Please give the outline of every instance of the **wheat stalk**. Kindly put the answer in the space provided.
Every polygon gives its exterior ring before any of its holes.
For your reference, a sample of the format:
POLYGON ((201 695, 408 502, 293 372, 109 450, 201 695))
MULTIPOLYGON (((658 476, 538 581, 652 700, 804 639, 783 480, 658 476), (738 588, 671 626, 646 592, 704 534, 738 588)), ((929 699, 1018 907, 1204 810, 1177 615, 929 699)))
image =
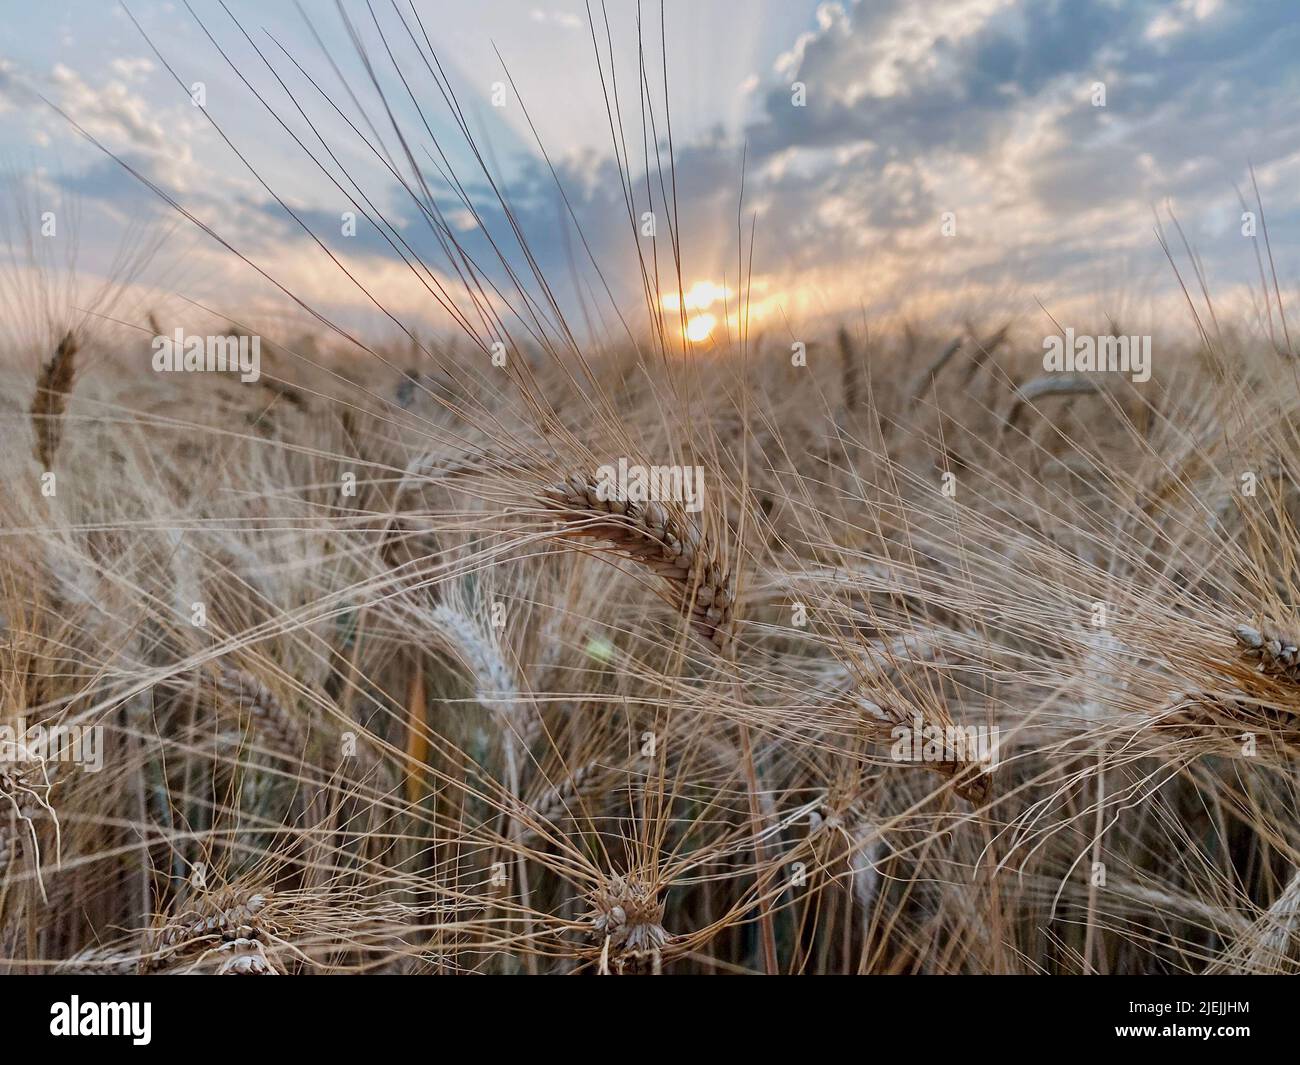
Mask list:
POLYGON ((57 774, 58 764, 38 759, 31 764, 0 762, 0 874, 4 873, 19 852, 21 844, 25 841, 30 845, 38 877, 41 873, 40 851, 35 819, 45 812, 54 820, 57 832, 58 823, 49 800, 49 794, 57 774))

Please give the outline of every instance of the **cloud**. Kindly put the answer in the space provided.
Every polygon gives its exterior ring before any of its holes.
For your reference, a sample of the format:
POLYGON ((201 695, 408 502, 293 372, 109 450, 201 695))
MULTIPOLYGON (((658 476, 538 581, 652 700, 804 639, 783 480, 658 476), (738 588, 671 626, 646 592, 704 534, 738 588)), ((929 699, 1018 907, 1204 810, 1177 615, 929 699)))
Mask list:
POLYGON ((133 95, 122 81, 111 80, 93 88, 74 71, 61 63, 56 63, 51 73, 51 79, 58 92, 60 105, 90 133, 101 140, 120 143, 124 141, 137 148, 153 153, 167 145, 168 137, 161 123, 151 116, 150 107, 143 98, 133 95))
POLYGON ((117 76, 128 82, 133 82, 141 80, 156 69, 154 63, 146 57, 117 57, 111 61, 110 68, 117 76))
MULTIPOLYGON (((758 215, 754 268, 768 291, 825 311, 861 303, 878 311, 925 299, 1004 297, 1012 290, 1029 310, 1035 294, 1064 299, 1086 297, 1118 277, 1174 282, 1153 235, 1153 207, 1171 202, 1212 270, 1233 282, 1253 268, 1253 253, 1237 234, 1235 192, 1252 160, 1264 174, 1299 168, 1300 118, 1293 106, 1300 33, 1280 2, 1237 10, 1205 0, 1083 4, 1054 0, 874 0, 818 8, 815 28, 792 41, 759 94, 761 110, 739 139, 720 134, 676 149, 676 219, 689 285, 699 279, 734 281, 741 151, 747 152, 746 205, 758 215), (806 87, 806 107, 793 106, 789 85, 798 80, 806 87), (1093 85, 1105 84, 1105 107, 1093 106, 1093 85), (956 218, 955 236, 940 231, 945 212, 956 218), (1152 36, 1150 26, 1163 17, 1178 24, 1152 36)), ((640 301, 639 249, 652 269, 651 247, 632 233, 619 174, 610 160, 592 158, 556 163, 560 179, 593 255, 625 307, 640 301)), ((510 209, 542 271, 563 294, 573 254, 592 285, 584 252, 546 167, 534 161, 511 178, 510 209)), ((636 213, 653 208, 660 218, 660 289, 674 288, 662 225, 667 214, 652 163, 651 180, 632 174, 636 213)), ((528 275, 504 212, 481 187, 476 201, 485 224, 521 276, 528 275)), ((1276 233, 1300 213, 1300 198, 1284 181, 1265 188, 1276 233)), ((441 251, 413 209, 404 232, 423 257, 440 262, 441 251)), ((458 236, 482 266, 496 261, 483 230, 467 227, 458 236)), ((373 229, 352 247, 376 255, 389 254, 373 229)), ((332 232, 338 224, 331 215, 319 221, 332 232)), ((1283 271, 1297 265, 1281 251, 1283 271)))
MULTIPOLYGON (((898 265, 925 261, 936 290, 1002 270, 1023 280, 1056 279, 1062 289, 1122 259, 1161 268, 1152 232, 1152 205, 1172 201, 1196 237, 1220 236, 1209 258, 1233 272, 1241 246, 1224 237, 1223 205, 1252 161, 1261 167, 1297 159, 1300 119, 1293 105, 1300 31, 1283 2, 1230 7, 1208 0, 1081 5, 1054 0, 936 2, 825 4, 817 12, 817 29, 799 37, 778 60, 758 118, 744 132, 760 170, 753 194, 770 205, 762 220, 791 262, 837 254, 850 262, 870 247, 883 275, 909 274, 898 265), (958 236, 946 243, 936 239, 941 210, 958 215, 958 236), (1091 86, 1105 84, 1106 107, 1092 107, 1091 86), (790 85, 804 83, 806 106, 794 106, 790 85)), ((1277 188, 1273 214, 1279 217, 1297 207, 1296 192, 1277 188)))
POLYGON ((529 13, 532 21, 545 24, 547 23, 555 25, 567 30, 582 30, 586 24, 581 17, 571 12, 551 11, 539 9, 534 9, 529 13))

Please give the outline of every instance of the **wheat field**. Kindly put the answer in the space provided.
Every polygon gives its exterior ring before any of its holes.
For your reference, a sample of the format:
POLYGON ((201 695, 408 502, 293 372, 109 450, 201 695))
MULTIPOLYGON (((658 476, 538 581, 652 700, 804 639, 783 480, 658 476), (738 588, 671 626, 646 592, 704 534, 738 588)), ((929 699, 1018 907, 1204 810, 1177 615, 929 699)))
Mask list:
MULTIPOLYGON (((21 285, 5 287, 8 318, 32 324, 0 359, 0 722, 18 737, 0 763, 0 969, 17 973, 420 974, 1171 974, 1300 972, 1300 458, 1300 387, 1281 294, 1262 284, 1259 316, 1220 317, 1194 263, 1171 252, 1171 271, 1187 282, 1186 319, 1159 336, 1151 379, 1045 372, 1041 329, 1022 319, 973 312, 960 327, 841 318, 794 347, 781 329, 737 326, 696 345, 653 293, 689 285, 689 271, 670 266, 626 334, 583 340, 536 276, 501 294, 468 284, 455 297, 461 327, 384 339, 260 327, 261 377, 149 371, 151 341, 183 322, 125 302, 19 304, 21 285), (697 474, 699 495, 658 500, 608 496, 600 472, 620 464, 697 474), (77 737, 81 759, 60 758, 59 737, 77 737)), ((190 312, 193 333, 254 331, 190 312)), ((1097 320, 1097 336, 1120 336, 1126 323, 1097 320)))

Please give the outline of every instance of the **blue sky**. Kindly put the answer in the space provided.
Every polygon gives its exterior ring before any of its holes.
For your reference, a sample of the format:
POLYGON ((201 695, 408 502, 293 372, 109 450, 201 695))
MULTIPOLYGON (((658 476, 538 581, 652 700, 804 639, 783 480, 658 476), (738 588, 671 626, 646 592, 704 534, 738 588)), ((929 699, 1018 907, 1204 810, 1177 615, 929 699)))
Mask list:
MULTIPOLYGON (((1260 287, 1255 243, 1243 235, 1239 189, 1252 203, 1252 163, 1265 208, 1283 294, 1295 287, 1300 198, 1300 20, 1291 1, 875 0, 831 5, 757 0, 666 0, 667 78, 686 287, 706 281, 697 292, 735 290, 738 198, 745 163, 745 241, 753 215, 752 305, 760 328, 799 332, 824 318, 1041 313, 1144 316, 1177 304, 1176 279, 1152 231, 1172 208, 1218 299, 1250 311, 1249 289, 1260 287)), ((664 207, 653 155, 667 159, 658 5, 642 4, 650 96, 657 135, 642 138, 635 2, 609 2, 610 41, 596 7, 603 90, 585 7, 581 2, 344 3, 412 153, 413 169, 333 4, 309 3, 310 28, 293 4, 276 0, 127 5, 182 85, 116 3, 18 3, 0 21, 0 153, 19 209, 9 211, 6 235, 19 260, 24 229, 53 208, 64 222, 59 239, 74 242, 81 285, 122 271, 123 248, 159 245, 148 265, 131 275, 131 307, 175 309, 187 300, 246 318, 293 309, 275 285, 195 228, 38 99, 42 96, 315 309, 353 329, 389 329, 392 323, 320 247, 328 247, 356 279, 404 322, 446 324, 428 289, 366 218, 371 208, 442 283, 456 276, 417 200, 394 174, 416 187, 416 167, 448 224, 494 282, 507 286, 485 230, 519 271, 525 266, 480 166, 408 33, 426 34, 497 184, 566 315, 599 331, 645 320, 637 251, 651 255, 630 227, 603 98, 613 55, 636 212, 664 207), (363 196, 356 236, 343 236, 339 218, 363 196), (444 178, 454 171, 480 214, 467 212, 444 178), (187 87, 202 82, 206 112, 194 106, 187 87), (531 119, 575 217, 564 206, 531 119)), ((65 263, 70 247, 37 243, 34 254, 65 263)), ((721 302, 691 302, 724 318, 721 302)), ((660 267, 671 257, 660 225, 660 267)))

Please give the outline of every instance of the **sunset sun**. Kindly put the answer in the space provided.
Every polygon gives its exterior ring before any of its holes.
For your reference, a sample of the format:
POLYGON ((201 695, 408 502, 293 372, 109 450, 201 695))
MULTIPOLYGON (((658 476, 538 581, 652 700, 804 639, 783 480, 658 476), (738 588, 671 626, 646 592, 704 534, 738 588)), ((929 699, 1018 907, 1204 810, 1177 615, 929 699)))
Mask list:
POLYGON ((684 338, 692 343, 701 343, 710 339, 719 321, 718 315, 709 310, 721 302, 724 306, 732 291, 724 285, 707 280, 695 281, 685 292, 674 291, 663 294, 660 299, 662 310, 669 312, 688 312, 683 331, 684 338))

